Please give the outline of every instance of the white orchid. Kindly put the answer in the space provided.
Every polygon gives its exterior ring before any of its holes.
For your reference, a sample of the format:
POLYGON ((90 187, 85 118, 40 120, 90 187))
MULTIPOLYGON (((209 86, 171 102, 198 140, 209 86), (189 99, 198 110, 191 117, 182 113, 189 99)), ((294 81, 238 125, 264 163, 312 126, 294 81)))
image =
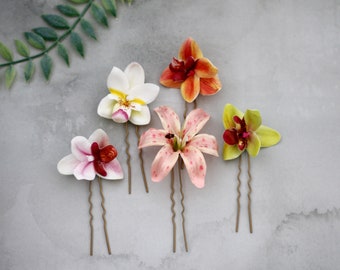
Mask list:
POLYGON ((105 118, 110 119, 118 123, 124 123, 128 121, 136 125, 147 125, 150 121, 150 112, 147 104, 148 104, 155 100, 159 92, 159 86, 151 83, 145 83, 145 75, 144 70, 141 65, 135 62, 133 62, 128 65, 124 71, 116 67, 113 68, 107 79, 107 86, 110 93, 100 101, 97 111, 99 115, 105 118))

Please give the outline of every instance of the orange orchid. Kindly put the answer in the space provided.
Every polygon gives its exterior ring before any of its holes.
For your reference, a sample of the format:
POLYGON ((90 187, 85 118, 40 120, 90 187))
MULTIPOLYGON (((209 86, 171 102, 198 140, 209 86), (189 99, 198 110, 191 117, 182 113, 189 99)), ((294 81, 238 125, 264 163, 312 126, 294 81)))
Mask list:
POLYGON ((160 79, 160 83, 165 86, 171 88, 180 88, 182 96, 185 101, 190 103, 194 101, 199 94, 206 95, 212 95, 218 92, 222 86, 218 76, 218 69, 212 64, 208 58, 203 57, 203 54, 196 41, 189 37, 182 45, 179 51, 178 58, 174 58, 167 68, 162 73, 160 79))

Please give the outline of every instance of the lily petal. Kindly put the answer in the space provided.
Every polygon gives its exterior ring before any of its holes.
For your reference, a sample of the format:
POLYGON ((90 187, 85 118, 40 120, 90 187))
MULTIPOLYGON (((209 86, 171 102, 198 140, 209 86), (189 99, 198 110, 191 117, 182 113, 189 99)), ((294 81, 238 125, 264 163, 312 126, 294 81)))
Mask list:
POLYGON ((210 117, 205 111, 199 108, 198 109, 192 110, 187 116, 184 123, 183 128, 183 137, 185 141, 190 141, 203 127, 206 124, 210 117))
POLYGON ((178 159, 179 153, 180 152, 174 152, 171 145, 168 144, 163 146, 157 154, 152 164, 151 169, 151 177, 152 181, 157 182, 161 181, 165 176, 167 176, 170 171, 174 166, 178 159))
POLYGON ((195 73, 201 78, 210 78, 215 76, 218 72, 218 70, 216 66, 214 66, 208 58, 203 57, 199 59, 198 59, 195 66, 195 73))
POLYGON ((105 147, 105 146, 109 145, 109 138, 105 131, 101 129, 98 129, 94 131, 89 138, 89 142, 91 143, 91 146, 93 142, 95 142, 99 145, 98 146, 100 149, 105 147))
POLYGON ((71 151, 75 158, 80 161, 88 161, 91 156, 92 158, 91 147, 91 143, 85 137, 81 136, 75 136, 71 141, 71 151))
POLYGON ((256 131, 256 133, 259 138, 261 142, 261 147, 268 147, 272 146, 276 144, 280 141, 281 137, 280 133, 274 129, 271 128, 263 125, 261 125, 256 131))
POLYGON ((75 158, 73 154, 71 154, 66 156, 59 161, 57 165, 57 169, 60 174, 67 175, 72 175, 74 171, 75 167, 76 168, 80 161, 79 160, 75 158))
POLYGON ((236 158, 240 156, 240 155, 244 152, 240 150, 237 145, 230 145, 225 143, 224 145, 223 152, 223 159, 226 160, 231 160, 236 158))
POLYGON ((173 134, 179 134, 180 130, 180 123, 178 115, 169 107, 165 106, 160 106, 154 109, 154 110, 158 115, 161 121, 164 130, 173 134))
POLYGON ((233 118, 234 116, 238 116, 241 120, 243 118, 243 114, 241 111, 231 104, 226 104, 224 108, 223 117, 222 121, 223 119, 224 128, 227 129, 234 128, 235 126, 235 124, 233 118))
POLYGON ((128 79, 126 75, 123 71, 116 67, 113 67, 107 79, 107 88, 110 89, 110 88, 113 89, 126 93, 128 91, 129 87, 129 83, 128 79))
POLYGON ((80 162, 76 168, 74 170, 74 176, 75 176, 77 180, 94 180, 96 173, 94 167, 93 162, 92 162, 82 161, 84 162, 80 162))
POLYGON ((113 180, 122 179, 123 177, 123 171, 119 162, 117 159, 115 159, 108 163, 103 163, 104 168, 107 173, 108 174, 104 177, 105 176, 100 176, 104 179, 113 180))
POLYGON ((167 68, 165 68, 161 75, 160 79, 160 83, 166 87, 171 88, 180 88, 182 81, 176 81, 173 79, 173 75, 174 75, 172 71, 171 71, 168 66, 167 68))
POLYGON ((256 134, 255 132, 252 132, 248 139, 247 152, 248 152, 250 156, 254 157, 257 156, 260 150, 261 146, 261 142, 259 138, 256 134))
POLYGON ((130 94, 132 96, 142 100, 145 104, 148 104, 154 101, 158 95, 159 93, 159 86, 156 85, 151 83, 143 83, 131 89, 130 94))
POLYGON ((126 74, 129 84, 129 88, 131 89, 136 86, 139 85, 144 84, 145 78, 145 73, 143 68, 140 64, 136 62, 132 62, 125 68, 124 73, 126 74))
POLYGON ((144 105, 142 106, 140 106, 140 110, 133 110, 131 111, 131 115, 129 121, 134 124, 137 125, 145 125, 149 124, 151 119, 150 112, 148 106, 144 105))
POLYGON ((180 90, 181 88, 181 93, 184 100, 189 103, 193 102, 196 99, 200 92, 200 78, 196 75, 192 75, 194 76, 189 76, 181 85, 180 90))
POLYGON ((222 87, 221 81, 220 81, 218 76, 216 74, 216 76, 209 78, 201 78, 200 81, 200 94, 205 95, 213 95, 220 91, 222 87))
POLYGON ((168 140, 165 136, 166 136, 167 132, 164 130, 163 130, 151 128, 141 135, 138 148, 142 148, 152 146, 162 146, 166 144, 168 140))
POLYGON ((250 110, 248 109, 245 113, 244 115, 244 119, 246 123, 248 131, 255 131, 261 126, 262 120, 260 112, 257 110, 250 110))
POLYGON ((196 147, 190 146, 187 145, 184 150, 180 154, 183 160, 189 175, 191 182, 198 188, 203 188, 204 186, 205 179, 206 173, 206 163, 203 155, 196 147))
POLYGON ((208 154, 219 157, 218 156, 218 150, 216 138, 214 136, 206 134, 199 134, 192 138, 192 139, 187 145, 195 147, 202 152, 208 154))
POLYGON ((112 114, 113 108, 116 103, 116 101, 109 97, 112 95, 110 94, 106 96, 100 101, 100 102, 98 106, 97 111, 98 115, 105 118, 110 119, 112 118, 112 114))
POLYGON ((185 40, 181 46, 179 51, 179 55, 178 55, 180 59, 185 60, 191 56, 195 59, 195 60, 200 58, 203 57, 203 54, 201 50, 196 41, 189 37, 189 38, 185 40))

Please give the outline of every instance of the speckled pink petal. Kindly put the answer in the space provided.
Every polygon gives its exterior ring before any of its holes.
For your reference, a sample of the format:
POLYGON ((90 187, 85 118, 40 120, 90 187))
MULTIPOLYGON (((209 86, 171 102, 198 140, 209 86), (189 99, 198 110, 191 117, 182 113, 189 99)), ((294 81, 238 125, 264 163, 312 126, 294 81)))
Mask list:
POLYGON ((206 163, 203 155, 196 147, 190 146, 186 146, 182 152, 180 154, 183 160, 189 175, 191 182, 198 188, 203 188, 205 183, 206 169, 206 163))
POLYGON ((152 181, 157 182, 161 181, 165 176, 167 176, 170 171, 174 166, 178 159, 179 153, 180 152, 174 152, 171 145, 164 145, 157 154, 152 164, 151 169, 151 177, 152 181))
POLYGON ((218 148, 216 139, 214 136, 206 134, 199 134, 195 136, 187 145, 196 147, 199 150, 204 153, 216 156, 218 157, 218 148))
POLYGON ((107 173, 106 177, 100 176, 104 179, 113 180, 121 179, 124 177, 123 172, 123 171, 119 162, 117 159, 115 159, 108 163, 103 163, 104 168, 107 173))
POLYGON ((154 109, 154 110, 158 115, 161 121, 163 128, 168 132, 178 135, 180 131, 180 123, 178 115, 169 107, 165 106, 160 106, 154 109))
POLYGON ((102 148, 108 145, 109 145, 109 138, 105 131, 101 129, 98 129, 94 131, 89 138, 89 142, 91 143, 91 146, 93 142, 97 142, 100 149, 101 148, 102 148))
POLYGON ((77 180, 94 180, 96 173, 94 167, 93 162, 89 162, 83 161, 84 162, 80 162, 76 168, 74 170, 74 176, 75 176, 77 180))
POLYGON ((165 130, 151 128, 141 135, 139 145, 138 147, 140 148, 152 146, 162 146, 166 144, 167 144, 168 139, 165 137, 167 133, 165 130))
POLYGON ((72 175, 74 171, 74 170, 80 162, 79 160, 75 158, 73 154, 71 154, 66 156, 59 161, 57 165, 57 169, 60 174, 67 175, 72 175))
POLYGON ((198 109, 192 110, 187 116, 184 123, 183 128, 183 132, 184 140, 189 141, 199 132, 209 119, 210 117, 205 111, 199 108, 198 109))
POLYGON ((89 140, 82 136, 75 136, 71 141, 71 151, 75 158, 79 160, 80 161, 88 161, 90 156, 92 156, 91 149, 91 144, 89 141, 89 140))

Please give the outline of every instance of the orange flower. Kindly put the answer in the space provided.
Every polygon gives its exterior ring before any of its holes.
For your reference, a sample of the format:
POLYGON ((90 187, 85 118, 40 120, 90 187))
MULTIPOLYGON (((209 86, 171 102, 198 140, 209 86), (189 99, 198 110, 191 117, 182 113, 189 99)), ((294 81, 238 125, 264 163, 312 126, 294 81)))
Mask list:
POLYGON ((182 96, 186 102, 192 103, 199 94, 206 95, 212 95, 218 92, 222 86, 217 74, 219 70, 210 61, 209 59, 204 57, 201 50, 196 42, 192 38, 188 38, 182 45, 179 51, 178 59, 174 57, 172 61, 166 69, 162 73, 160 79, 160 83, 166 87, 175 88, 180 88, 182 96))

